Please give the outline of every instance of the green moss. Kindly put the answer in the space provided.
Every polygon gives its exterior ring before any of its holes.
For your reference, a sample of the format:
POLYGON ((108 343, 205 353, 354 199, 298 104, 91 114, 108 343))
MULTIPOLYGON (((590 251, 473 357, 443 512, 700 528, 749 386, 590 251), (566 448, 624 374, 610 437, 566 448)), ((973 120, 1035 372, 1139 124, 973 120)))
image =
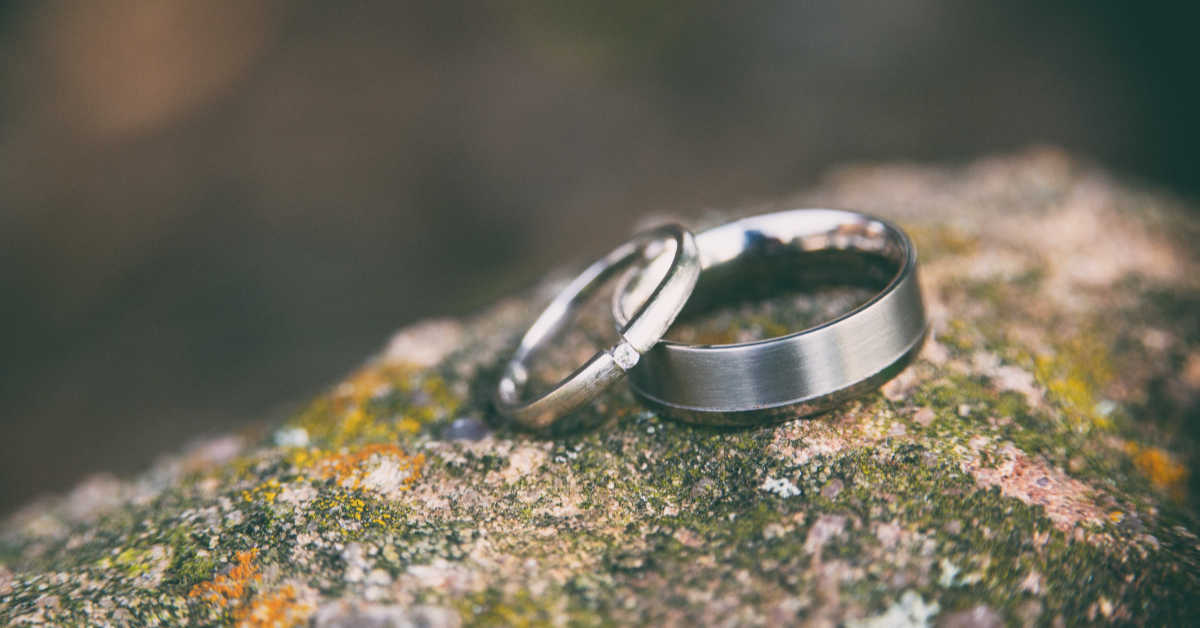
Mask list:
POLYGON ((210 578, 216 567, 217 563, 208 552, 201 547, 197 540, 186 528, 181 526, 172 531, 168 537, 172 551, 172 560, 163 581, 163 587, 179 595, 185 595, 197 584, 210 578))
POLYGON ((583 612, 561 591, 548 592, 535 596, 525 589, 509 595, 499 588, 489 588, 482 592, 464 597, 455 604, 465 625, 492 626, 502 626, 520 628, 566 624, 574 626, 608 626, 616 624, 603 620, 592 612, 583 612))
POLYGON ((218 563, 210 557, 198 557, 193 552, 190 557, 174 562, 171 567, 171 577, 165 582, 166 586, 170 587, 180 594, 190 591, 192 587, 211 577, 218 563))
POLYGON ((953 353, 957 355, 966 355, 975 350, 981 343, 977 333, 964 321, 959 319, 953 319, 948 322, 946 330, 937 336, 937 341, 944 345, 953 353))
POLYGON ((141 548, 128 548, 116 555, 112 562, 123 570, 126 576, 132 578, 137 577, 146 573, 151 569, 151 565, 147 561, 151 552, 149 549, 141 548))
POLYGON ((914 242, 923 262, 928 263, 947 257, 970 255, 979 248, 980 241, 978 237, 953 226, 939 224, 931 226, 914 224, 908 224, 904 227, 914 242))

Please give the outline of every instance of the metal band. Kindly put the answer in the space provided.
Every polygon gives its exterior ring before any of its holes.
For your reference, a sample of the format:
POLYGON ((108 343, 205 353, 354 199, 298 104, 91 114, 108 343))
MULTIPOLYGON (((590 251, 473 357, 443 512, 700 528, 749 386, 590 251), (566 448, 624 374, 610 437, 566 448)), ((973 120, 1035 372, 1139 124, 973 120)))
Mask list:
MULTIPOLYGON (((750 217, 710 229, 697 236, 703 271, 688 311, 730 302, 732 293, 749 292, 750 297, 780 293, 780 284, 790 279, 801 284, 869 281, 883 290, 862 305, 826 323, 788 335, 741 344, 692 346, 664 340, 650 350, 630 373, 630 385, 640 398, 664 414, 692 422, 717 425, 745 425, 780 421, 821 412, 842 401, 876 388, 902 370, 920 349, 928 327, 917 277, 917 253, 906 233, 886 221, 857 212, 821 209, 800 209, 750 217)), ((626 313, 645 291, 639 276, 631 272, 623 279, 614 298, 613 311, 618 324, 628 319, 626 313)))
POLYGON ((699 277, 700 267, 697 245, 691 233, 677 225, 666 225, 640 234, 591 265, 568 285, 546 308, 525 334, 499 381, 495 397, 496 408, 504 415, 529 428, 540 429, 550 427, 558 419, 586 403, 636 365, 643 353, 658 343, 685 305, 699 277), (669 260, 669 264, 661 276, 652 293, 619 330, 622 341, 608 350, 601 351, 542 396, 528 401, 522 400, 521 395, 528 382, 528 362, 543 348, 557 338, 574 317, 577 311, 602 284, 637 262, 661 264, 669 260))

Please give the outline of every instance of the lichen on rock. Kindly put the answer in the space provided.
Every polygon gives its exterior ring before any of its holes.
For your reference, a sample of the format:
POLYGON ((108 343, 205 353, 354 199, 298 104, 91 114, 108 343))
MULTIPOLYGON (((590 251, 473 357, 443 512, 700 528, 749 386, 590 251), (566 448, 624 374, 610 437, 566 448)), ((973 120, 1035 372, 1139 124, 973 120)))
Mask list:
MULTIPOLYGON (((312 625, 401 624, 775 624, 800 621, 823 625, 1182 624, 1200 614, 1200 548, 1197 409, 1200 398, 1200 281, 1194 213, 1163 196, 1128 188, 1049 149, 949 169, 887 164, 843 169, 785 206, 845 206, 882 214, 904 225, 917 241, 933 333, 917 362, 882 389, 820 416, 752 429, 716 430, 667 421, 640 407, 621 386, 597 400, 592 428, 544 438, 514 430, 492 416, 487 397, 500 362, 534 312, 528 300, 511 299, 465 320, 438 320, 403 329, 380 355, 285 422, 262 433, 222 438, 191 447, 127 481, 97 476, 66 496, 39 500, 0 525, 0 624, 312 625)), ((813 301, 782 301, 722 314, 685 333, 735 339, 822 311, 813 301)))

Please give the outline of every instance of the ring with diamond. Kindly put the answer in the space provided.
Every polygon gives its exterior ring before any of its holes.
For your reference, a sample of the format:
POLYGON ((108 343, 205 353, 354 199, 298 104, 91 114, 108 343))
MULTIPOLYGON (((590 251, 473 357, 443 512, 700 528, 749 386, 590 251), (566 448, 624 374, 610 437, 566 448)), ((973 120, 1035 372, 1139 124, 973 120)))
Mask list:
MULTIPOLYGON (((840 402, 875 388, 900 372, 920 350, 928 328, 918 280, 916 249, 903 230, 878 218, 853 211, 818 209, 800 209, 747 217, 697 234, 703 273, 682 317, 734 302, 775 297, 792 289, 823 285, 864 284, 879 292, 857 307, 825 323, 782 336, 734 344, 688 345, 663 339, 629 373, 629 382, 636 395, 651 407, 673 418, 710 425, 746 425, 780 421, 821 412, 840 402)), ((646 274, 633 269, 622 278, 613 297, 613 315, 619 327, 648 293, 646 274)))
POLYGON ((507 364, 498 383, 494 403, 500 413, 528 428, 545 429, 593 398, 635 366, 643 353, 658 343, 688 301, 700 274, 699 252, 693 235, 679 225, 665 225, 637 235, 590 266, 570 283, 546 308, 523 336, 514 354, 507 364), (619 328, 620 342, 610 349, 600 351, 547 392, 530 400, 521 398, 529 383, 529 364, 539 351, 559 337, 583 305, 605 282, 640 263, 655 264, 658 272, 646 272, 642 276, 656 276, 655 285, 648 288, 648 295, 619 328))

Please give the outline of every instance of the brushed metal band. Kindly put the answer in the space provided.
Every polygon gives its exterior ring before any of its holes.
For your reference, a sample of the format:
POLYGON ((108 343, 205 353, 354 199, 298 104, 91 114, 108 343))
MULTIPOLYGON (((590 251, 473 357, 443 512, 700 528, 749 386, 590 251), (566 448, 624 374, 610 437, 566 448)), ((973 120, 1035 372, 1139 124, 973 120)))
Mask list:
POLYGON ((639 234, 587 268, 552 301, 526 332, 498 382, 494 403, 500 413, 528 428, 544 429, 590 400, 621 377, 639 361, 641 354, 655 345, 667 331, 688 300, 700 274, 699 254, 693 235, 680 225, 666 225, 639 234), (580 308, 604 283, 637 263, 652 263, 659 272, 647 272, 656 279, 652 292, 619 329, 621 339, 615 347, 599 352, 543 395, 531 400, 521 399, 529 379, 528 365, 540 350, 560 336, 580 308))
MULTIPOLYGON (((718 345, 687 345, 665 340, 644 354, 639 364, 629 372, 631 388, 643 401, 668 416, 692 422, 715 425, 744 425, 774 422, 821 412, 840 402, 873 389, 897 374, 920 350, 928 328, 917 276, 917 256, 912 242, 901 229, 881 219, 853 211, 818 209, 800 209, 754 216, 719 226, 697 235, 702 274, 686 313, 729 302, 735 292, 753 298, 779 294, 788 282, 807 285, 866 281, 883 289, 864 304, 828 322, 783 336, 740 344, 718 345)), ((613 299, 613 314, 619 326, 628 320, 627 312, 646 295, 643 278, 632 271, 623 278, 613 299)))

